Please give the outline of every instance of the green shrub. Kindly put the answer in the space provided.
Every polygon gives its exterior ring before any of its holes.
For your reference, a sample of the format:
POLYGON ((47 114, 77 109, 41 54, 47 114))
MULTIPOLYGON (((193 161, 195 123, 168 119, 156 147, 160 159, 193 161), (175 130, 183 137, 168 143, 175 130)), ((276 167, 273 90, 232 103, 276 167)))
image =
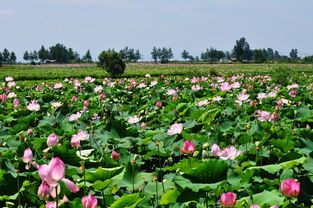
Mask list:
POLYGON ((98 58, 99 59, 98 66, 103 68, 113 77, 115 77, 124 73, 126 66, 126 65, 123 61, 119 53, 116 52, 111 50, 107 50, 109 51, 105 51, 101 52, 98 58))
POLYGON ((304 63, 313 63, 313 56, 306 56, 303 60, 304 63))

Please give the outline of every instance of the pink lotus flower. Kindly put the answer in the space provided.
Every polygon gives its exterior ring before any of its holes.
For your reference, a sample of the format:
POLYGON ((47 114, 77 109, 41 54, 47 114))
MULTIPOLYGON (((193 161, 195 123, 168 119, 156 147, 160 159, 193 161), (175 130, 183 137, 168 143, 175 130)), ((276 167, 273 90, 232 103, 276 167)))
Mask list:
POLYGON ((22 158, 22 159, 24 163, 28 163, 32 161, 33 155, 32 150, 30 148, 26 148, 28 149, 25 149, 24 154, 22 158))
POLYGON ((96 93, 100 93, 103 89, 103 87, 101 86, 96 86, 94 89, 95 94, 96 93))
POLYGON ((279 119, 279 115, 276 113, 272 113, 270 117, 270 121, 277 121, 279 119))
POLYGON ((221 194, 220 199, 220 201, 223 207, 231 207, 235 205, 236 205, 236 197, 235 193, 231 192, 229 192, 221 194))
POLYGON ((166 94, 169 95, 173 95, 177 94, 177 91, 174 89, 169 89, 166 94))
POLYGON ((218 102, 222 100, 223 98, 219 96, 215 97, 214 98, 213 96, 212 101, 214 101, 218 102))
POLYGON ((35 89, 36 91, 40 91, 41 90, 41 86, 36 86, 35 89))
POLYGON ((39 111, 40 110, 40 106, 37 102, 36 100, 33 100, 27 107, 28 110, 33 111, 39 111))
POLYGON ((40 199, 47 199, 50 195, 50 188, 46 181, 42 181, 42 182, 38 189, 38 195, 40 199))
POLYGON ((203 88, 199 85, 193 85, 191 88, 192 91, 198 91, 202 89, 203 88))
POLYGON ((5 77, 5 81, 8 82, 10 82, 14 80, 14 78, 9 76, 7 77, 5 77))
POLYGON ((80 189, 71 181, 65 178, 62 178, 62 182, 64 182, 66 186, 71 192, 75 193, 79 191, 80 189))
POLYGON ((178 124, 176 123, 174 124, 173 124, 167 132, 168 135, 174 135, 179 134, 181 133, 183 129, 183 125, 182 124, 178 124))
POLYGON ((97 198, 93 196, 90 194, 87 196, 83 196, 82 199, 82 204, 84 208, 97 208, 97 198))
POLYGON ((229 147, 231 148, 226 148, 222 150, 220 154, 220 158, 223 160, 232 159, 230 160, 235 160, 235 158, 239 156, 242 152, 239 150, 238 150, 233 146, 229 147))
POLYGON ((269 208, 280 208, 277 206, 272 206, 269 208))
POLYGON ((283 106, 284 104, 285 103, 281 100, 277 101, 277 108, 279 108, 283 106))
POLYGON ((252 208, 261 208, 261 207, 255 204, 253 204, 249 207, 252 208))
POLYGON ((54 146, 58 144, 58 136, 54 133, 53 133, 49 135, 47 141, 48 148, 49 147, 54 146))
POLYGON ((300 193, 300 183, 298 182, 294 179, 287 179, 283 181, 282 180, 280 187, 282 194, 287 197, 297 197, 300 193))
POLYGON ((76 134, 72 135, 71 140, 71 146, 74 147, 78 147, 76 148, 80 147, 80 141, 88 140, 89 139, 89 135, 88 132, 82 130, 78 130, 80 131, 76 134))
POLYGON ((128 122, 128 123, 133 124, 138 123, 140 120, 141 119, 137 116, 132 116, 134 117, 129 117, 128 122))
POLYGON ((262 100, 266 98, 267 97, 266 93, 258 93, 257 98, 258 100, 262 100))
POLYGON ((146 128, 147 126, 145 122, 142 122, 141 124, 141 128, 146 128))
POLYGON ((81 116, 82 113, 80 112, 78 112, 75 114, 70 115, 69 120, 69 121, 73 121, 78 120, 81 116))
POLYGON ((296 97, 297 91, 296 90, 292 90, 289 92, 289 96, 292 97, 296 97))
POLYGON ((259 110, 255 112, 260 116, 256 119, 263 122, 265 121, 269 121, 271 116, 271 114, 269 112, 261 110, 259 110))
POLYGON ((112 159, 115 161, 119 160, 120 159, 119 154, 115 151, 113 150, 111 154, 112 159))
POLYGON ((149 74, 145 74, 146 79, 147 78, 150 78, 152 76, 149 74))
POLYGON ((63 87, 63 84, 61 83, 55 83, 54 88, 55 89, 59 89, 63 87))
POLYGON ((208 104, 208 100, 201 100, 203 101, 199 101, 197 105, 200 107, 203 106, 207 106, 208 104))
POLYGON ((180 149, 181 153, 186 154, 191 154, 195 152, 195 147, 193 143, 191 142, 193 141, 188 140, 187 139, 184 143, 183 147, 180 149))
POLYGON ((46 204, 45 208, 56 208, 56 202, 48 201, 46 204))
POLYGON ((161 101, 157 101, 156 104, 157 107, 161 108, 162 106, 162 102, 161 101))
POLYGON ((249 95, 247 94, 238 94, 237 97, 238 100, 243 101, 247 100, 249 97, 249 95))

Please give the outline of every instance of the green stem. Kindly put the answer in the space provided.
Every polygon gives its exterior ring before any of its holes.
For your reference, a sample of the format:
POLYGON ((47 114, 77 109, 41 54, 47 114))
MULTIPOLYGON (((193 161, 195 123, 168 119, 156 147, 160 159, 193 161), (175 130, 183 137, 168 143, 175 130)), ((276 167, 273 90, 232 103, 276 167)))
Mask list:
POLYGON ((159 145, 157 145, 158 147, 158 153, 159 167, 160 174, 162 186, 163 192, 165 192, 164 184, 163 179, 163 177, 161 165, 160 152, 159 145))
POLYGON ((206 198, 205 202, 206 206, 206 208, 208 208, 208 192, 205 192, 206 198))
POLYGON ((156 207, 158 207, 158 182, 156 179, 156 207))
POLYGON ((190 170, 192 166, 191 163, 191 159, 188 155, 188 162, 189 168, 190 170))
POLYGON ((21 205, 21 200, 19 191, 20 189, 20 185, 19 176, 19 172, 17 171, 18 176, 17 179, 17 187, 18 191, 17 189, 18 195, 19 208, 21 205))
POLYGON ((57 184, 55 191, 56 189, 56 208, 58 208, 58 186, 57 184))
POLYGON ((83 170, 84 176, 84 196, 86 196, 86 171, 84 166, 84 172, 83 170))

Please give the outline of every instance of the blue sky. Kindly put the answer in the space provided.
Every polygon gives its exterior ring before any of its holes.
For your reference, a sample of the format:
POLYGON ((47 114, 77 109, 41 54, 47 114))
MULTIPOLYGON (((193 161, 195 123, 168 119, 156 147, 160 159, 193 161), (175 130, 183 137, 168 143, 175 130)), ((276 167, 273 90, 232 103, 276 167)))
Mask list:
POLYGON ((313 0, 307 0, 192 0, 159 0, 155 1, 149 0, 100 0, 0 0, 0 51, 4 48, 15 51, 20 61, 24 50, 30 50, 39 49, 41 45, 50 46, 57 43, 62 43, 69 47, 71 47, 82 55, 89 48, 94 59, 103 50, 110 48, 121 49, 127 45, 140 50, 144 55, 144 60, 150 60, 150 53, 153 46, 162 47, 172 47, 176 58, 180 58, 181 50, 186 49, 193 55, 198 55, 207 48, 212 47, 223 50, 231 50, 236 40, 244 35, 252 48, 270 47, 287 54, 293 48, 297 48, 302 55, 313 55, 313 0))

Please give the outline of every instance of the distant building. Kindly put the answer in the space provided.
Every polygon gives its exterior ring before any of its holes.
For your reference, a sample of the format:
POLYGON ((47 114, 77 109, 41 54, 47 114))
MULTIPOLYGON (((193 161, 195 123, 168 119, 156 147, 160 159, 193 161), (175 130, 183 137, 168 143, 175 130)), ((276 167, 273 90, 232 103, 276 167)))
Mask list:
POLYGON ((237 58, 231 58, 230 57, 229 62, 237 62, 237 58))
POLYGON ((56 63, 56 60, 46 60, 45 64, 46 63, 56 63))

